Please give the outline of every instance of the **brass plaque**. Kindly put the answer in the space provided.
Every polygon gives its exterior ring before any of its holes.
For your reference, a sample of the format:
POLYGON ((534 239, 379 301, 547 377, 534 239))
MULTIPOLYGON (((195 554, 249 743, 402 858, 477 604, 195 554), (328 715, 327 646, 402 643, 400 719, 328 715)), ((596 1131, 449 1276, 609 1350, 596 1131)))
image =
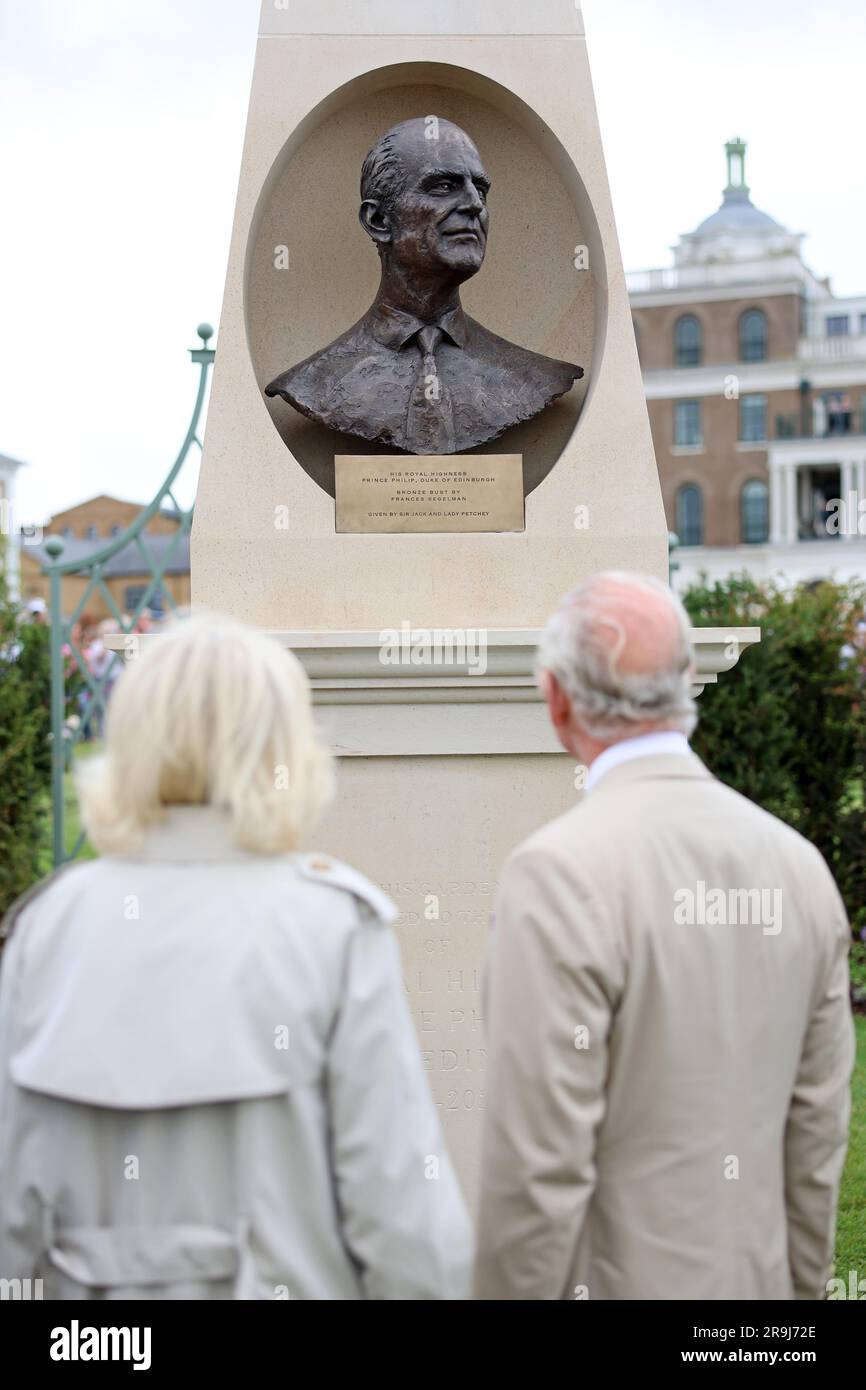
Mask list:
POLYGON ((525 523, 522 455, 420 456, 335 456, 336 499, 336 532, 341 533, 416 533, 524 531, 525 523))

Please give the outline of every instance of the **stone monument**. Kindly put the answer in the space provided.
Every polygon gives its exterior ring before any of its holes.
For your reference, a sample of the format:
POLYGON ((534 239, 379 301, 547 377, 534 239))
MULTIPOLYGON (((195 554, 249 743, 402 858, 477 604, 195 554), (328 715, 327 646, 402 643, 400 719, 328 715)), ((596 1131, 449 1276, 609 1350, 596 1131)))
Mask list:
MULTIPOLYGON (((510 847, 579 796, 583 778, 549 732, 532 671, 538 630, 562 594, 595 570, 614 567, 667 576, 668 538, 594 102, 580 7, 571 0, 364 0, 264 0, 192 541, 192 603, 230 613, 275 633, 301 657, 313 682, 321 724, 340 760, 338 798, 315 847, 351 862, 381 884, 398 902, 405 979, 433 1092, 459 1172, 472 1199, 486 1089, 481 976, 496 876, 510 847), (334 345, 378 303, 376 250, 358 230, 358 172, 384 132, 409 129, 415 143, 428 117, 447 133, 444 173, 467 179, 448 248, 463 302, 406 298, 407 326, 388 309, 392 353, 408 347, 396 405, 375 354, 354 340, 344 368, 355 375, 346 392, 333 393, 334 345), (447 379, 452 415, 405 422, 417 375, 447 379), (482 393, 458 340, 477 330, 502 348, 489 350, 482 393), (517 408, 520 353, 544 384, 536 410, 517 408), (461 427, 466 401, 475 402, 472 428, 461 427)), ((701 633, 701 684, 734 664, 751 631, 701 633)), ((375 243, 392 233, 374 196, 363 199, 362 222, 375 243)))

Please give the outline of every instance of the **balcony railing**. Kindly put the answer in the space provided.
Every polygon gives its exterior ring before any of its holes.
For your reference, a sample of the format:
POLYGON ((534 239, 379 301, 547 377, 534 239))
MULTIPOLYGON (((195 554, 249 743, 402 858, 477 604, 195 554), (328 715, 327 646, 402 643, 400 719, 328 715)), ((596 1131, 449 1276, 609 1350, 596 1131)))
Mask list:
POLYGON ((631 293, 675 289, 679 287, 680 279, 677 269, 673 268, 662 268, 627 272, 626 277, 627 291, 631 293))
POLYGON ((807 336, 800 339, 798 345, 798 356, 800 360, 837 360, 857 358, 866 358, 866 335, 847 335, 807 336))
POLYGON ((816 419, 811 412, 804 416, 799 413, 777 416, 775 420, 775 439, 780 440, 823 439, 843 439, 847 437, 866 435, 866 410, 849 410, 827 411, 825 417, 816 419))

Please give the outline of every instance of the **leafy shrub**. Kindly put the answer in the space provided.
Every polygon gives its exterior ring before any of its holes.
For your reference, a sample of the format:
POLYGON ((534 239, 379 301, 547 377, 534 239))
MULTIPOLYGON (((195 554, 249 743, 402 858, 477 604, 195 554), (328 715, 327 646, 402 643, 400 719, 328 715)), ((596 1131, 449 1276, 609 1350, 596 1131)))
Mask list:
POLYGON ((852 997, 855 1005, 862 1009, 866 1009, 866 943, 859 941, 852 946, 850 966, 852 987, 852 997))
POLYGON ((818 583, 787 591, 740 576, 719 582, 694 585, 683 598, 695 626, 761 626, 761 644, 744 651, 736 667, 704 690, 699 702, 700 722, 694 740, 695 750, 721 779, 792 825, 819 848, 835 876, 856 934, 866 925, 866 587, 861 584, 818 583))
POLYGON ((50 676, 49 635, 47 627, 19 623, 17 606, 11 603, 6 585, 3 558, 0 550, 0 915, 39 877, 41 849, 49 809, 50 767, 50 676))

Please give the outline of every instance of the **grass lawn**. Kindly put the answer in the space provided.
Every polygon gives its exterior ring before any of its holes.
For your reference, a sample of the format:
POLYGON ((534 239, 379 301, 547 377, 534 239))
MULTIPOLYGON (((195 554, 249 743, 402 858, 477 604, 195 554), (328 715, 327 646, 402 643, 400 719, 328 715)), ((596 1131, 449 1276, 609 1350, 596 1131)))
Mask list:
POLYGON ((859 1279, 866 1278, 866 1016, 860 1014, 855 1017, 857 1037, 857 1060, 852 1086, 852 1113, 847 1160, 840 1193, 837 1220, 836 1253, 836 1276, 847 1280, 849 1270, 857 1270, 859 1279))
MULTIPOLYGON (((66 772, 64 780, 64 799, 65 803, 64 826, 65 849, 67 854, 72 854, 81 833, 81 825, 78 801, 74 784, 74 772, 66 772)), ((76 744, 74 762, 83 761, 102 753, 104 747, 100 739, 76 744)), ((82 859, 96 858, 96 854, 89 841, 85 839, 78 857, 82 859)))
MULTIPOLYGON (((72 855, 81 833, 80 813, 74 785, 74 770, 68 770, 64 777, 64 845, 66 856, 72 855)), ((50 794, 46 802, 46 822, 44 839, 40 851, 40 868, 42 874, 50 873, 53 867, 53 837, 50 794)), ((103 751, 101 742, 93 741, 76 745, 72 763, 88 758, 103 751)), ((89 842, 85 839, 78 857, 82 860, 95 858, 95 852, 89 842)))

